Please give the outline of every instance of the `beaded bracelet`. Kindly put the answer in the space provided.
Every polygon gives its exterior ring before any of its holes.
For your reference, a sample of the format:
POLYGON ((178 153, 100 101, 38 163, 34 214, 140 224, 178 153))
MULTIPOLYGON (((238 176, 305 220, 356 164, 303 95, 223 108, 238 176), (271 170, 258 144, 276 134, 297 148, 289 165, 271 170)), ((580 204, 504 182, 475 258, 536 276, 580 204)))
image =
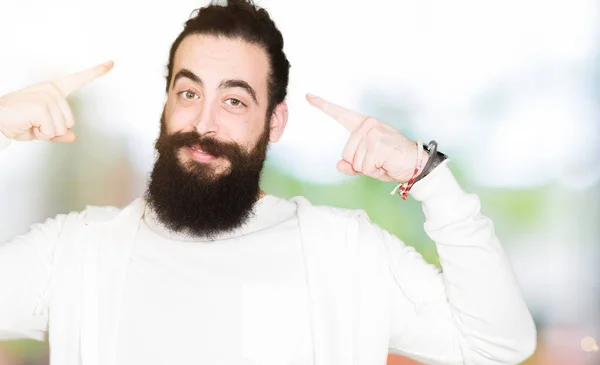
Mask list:
POLYGON ((392 190, 390 194, 393 195, 397 193, 401 196, 403 200, 406 200, 408 196, 408 193, 412 187, 415 181, 422 166, 423 154, 423 147, 422 142, 418 140, 417 142, 417 156, 416 165, 414 170, 413 175, 410 180, 404 183, 400 183, 392 190))

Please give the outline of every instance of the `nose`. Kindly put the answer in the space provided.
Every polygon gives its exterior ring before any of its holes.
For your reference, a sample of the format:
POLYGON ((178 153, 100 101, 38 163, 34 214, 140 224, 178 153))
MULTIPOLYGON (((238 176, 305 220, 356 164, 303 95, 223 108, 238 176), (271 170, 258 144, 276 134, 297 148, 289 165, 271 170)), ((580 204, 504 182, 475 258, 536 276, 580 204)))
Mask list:
POLYGON ((210 133, 217 133, 218 127, 216 120, 217 107, 214 103, 209 100, 205 99, 202 104, 202 106, 198 112, 194 120, 195 127, 198 133, 202 135, 210 133))

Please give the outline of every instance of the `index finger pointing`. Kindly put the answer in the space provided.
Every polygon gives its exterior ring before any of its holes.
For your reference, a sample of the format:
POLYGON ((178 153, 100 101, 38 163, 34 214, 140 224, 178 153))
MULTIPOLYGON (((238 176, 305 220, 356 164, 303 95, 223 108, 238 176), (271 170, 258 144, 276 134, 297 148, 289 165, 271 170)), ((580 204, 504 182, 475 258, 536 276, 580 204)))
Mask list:
POLYGON ((65 97, 110 71, 114 65, 113 61, 109 61, 88 69, 72 74, 58 78, 52 81, 53 83, 65 97))
POLYGON ((307 99, 309 103, 324 112, 324 113, 338 121, 343 127, 352 132, 355 129, 366 119, 366 116, 333 103, 311 94, 307 94, 307 99))

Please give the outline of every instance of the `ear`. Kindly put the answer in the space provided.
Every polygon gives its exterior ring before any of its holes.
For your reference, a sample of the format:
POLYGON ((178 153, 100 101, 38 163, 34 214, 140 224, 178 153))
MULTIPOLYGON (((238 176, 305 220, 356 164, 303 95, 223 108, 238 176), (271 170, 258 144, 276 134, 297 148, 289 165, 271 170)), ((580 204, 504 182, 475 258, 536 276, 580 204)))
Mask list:
POLYGON ((269 138, 271 142, 277 142, 281 137, 285 128, 288 118, 288 108, 285 101, 276 106, 271 117, 270 132, 270 136, 269 138))

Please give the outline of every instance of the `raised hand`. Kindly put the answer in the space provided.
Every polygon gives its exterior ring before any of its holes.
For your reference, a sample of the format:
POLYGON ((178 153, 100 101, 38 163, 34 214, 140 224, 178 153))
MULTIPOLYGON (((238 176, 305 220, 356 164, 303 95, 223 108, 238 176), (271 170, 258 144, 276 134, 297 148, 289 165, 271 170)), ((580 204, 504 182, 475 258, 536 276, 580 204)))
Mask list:
POLYGON ((74 118, 66 99, 70 94, 110 71, 114 63, 110 61, 86 70, 28 87, 0 97, 0 133, 11 139, 22 141, 39 140, 47 140, 55 142, 73 142, 76 137, 71 129, 74 124, 74 118))
MULTIPOLYGON (((342 154, 342 158, 337 165, 338 170, 344 174, 351 175, 363 174, 380 180, 389 182, 394 181, 403 183, 409 181, 413 175, 417 158, 417 145, 397 130, 375 119, 347 109, 316 96, 308 94, 307 99, 309 103, 334 119, 347 129, 351 134, 342 154)), ((428 153, 423 153, 423 165, 427 163, 428 153)))

